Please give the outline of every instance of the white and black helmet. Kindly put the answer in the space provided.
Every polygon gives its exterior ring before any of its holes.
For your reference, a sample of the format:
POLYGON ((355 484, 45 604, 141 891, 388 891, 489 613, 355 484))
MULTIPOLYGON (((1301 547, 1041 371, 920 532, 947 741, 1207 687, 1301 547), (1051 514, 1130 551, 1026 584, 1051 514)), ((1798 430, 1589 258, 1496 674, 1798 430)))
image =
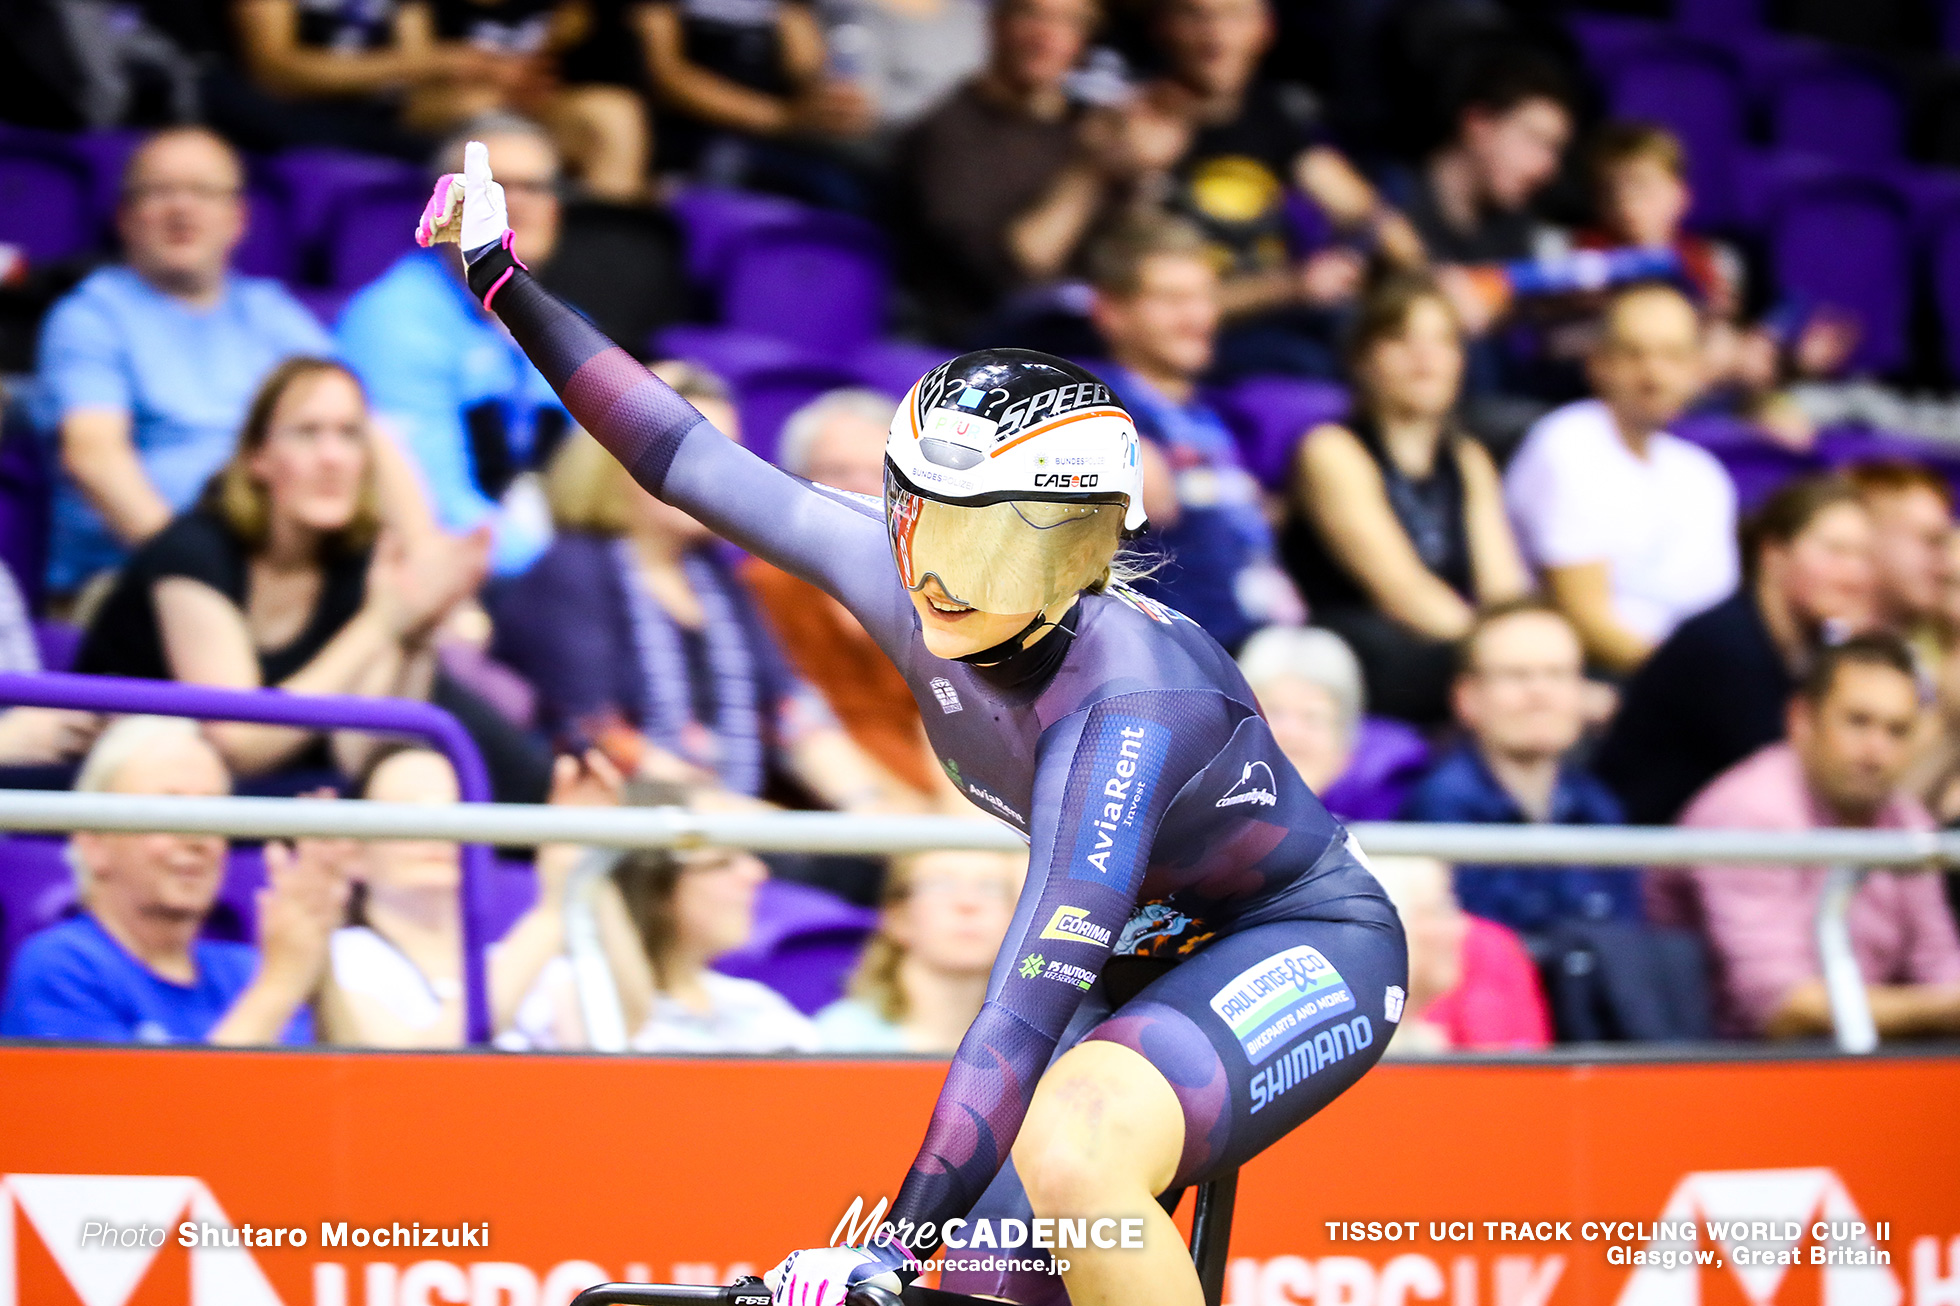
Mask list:
POLYGON ((982 610, 1007 613, 1033 612, 1100 579, 1120 539, 1144 529, 1139 442, 1133 421, 1105 384, 1085 369, 1060 358, 1030 350, 994 349, 967 353, 931 371, 912 387, 894 418, 885 450, 886 514, 895 562, 906 587, 917 590, 934 578, 949 598, 982 610))

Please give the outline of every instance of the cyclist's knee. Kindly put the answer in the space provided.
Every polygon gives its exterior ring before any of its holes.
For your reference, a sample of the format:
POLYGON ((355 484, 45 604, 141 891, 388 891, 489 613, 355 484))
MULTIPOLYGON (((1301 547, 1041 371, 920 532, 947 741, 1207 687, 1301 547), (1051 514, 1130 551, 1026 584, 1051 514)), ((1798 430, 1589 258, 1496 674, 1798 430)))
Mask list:
POLYGON ((1149 1063, 1126 1047, 1093 1041, 1070 1051, 1043 1077, 1014 1148, 1016 1167, 1035 1213, 1043 1215, 1087 1214, 1111 1199, 1144 1190, 1153 1195, 1169 1183, 1179 1160, 1183 1138, 1182 1112, 1172 1088, 1149 1063))

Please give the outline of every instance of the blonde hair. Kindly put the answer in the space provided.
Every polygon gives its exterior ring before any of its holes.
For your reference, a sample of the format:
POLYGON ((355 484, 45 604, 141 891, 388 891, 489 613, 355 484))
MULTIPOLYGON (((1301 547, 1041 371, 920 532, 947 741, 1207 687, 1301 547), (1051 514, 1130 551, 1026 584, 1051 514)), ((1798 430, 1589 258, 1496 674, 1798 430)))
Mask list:
MULTIPOLYGON (((365 391, 356 375, 341 362, 326 358, 299 356, 282 361, 264 379, 250 404, 233 453, 206 491, 207 502, 253 552, 265 546, 270 528, 271 502, 268 489, 250 473, 249 463, 269 438, 274 417, 287 392, 303 381, 331 374, 346 378, 366 405, 365 391)), ((327 537, 328 550, 355 554, 372 545, 380 530, 381 517, 371 434, 367 440, 368 453, 353 515, 345 526, 327 537)))
MULTIPOLYGON (((906 951, 881 925, 871 935, 847 983, 847 994, 871 1009, 882 1019, 893 1024, 902 1022, 909 1013, 909 1004, 898 974, 906 951)), ((891 858, 880 901, 881 911, 888 911, 909 901, 914 888, 919 861, 925 854, 916 853, 891 858)))
POLYGON ((562 531, 584 531, 605 535, 618 535, 626 532, 632 482, 624 467, 587 432, 579 428, 569 433, 553 456, 544 477, 545 493, 555 527, 562 531))

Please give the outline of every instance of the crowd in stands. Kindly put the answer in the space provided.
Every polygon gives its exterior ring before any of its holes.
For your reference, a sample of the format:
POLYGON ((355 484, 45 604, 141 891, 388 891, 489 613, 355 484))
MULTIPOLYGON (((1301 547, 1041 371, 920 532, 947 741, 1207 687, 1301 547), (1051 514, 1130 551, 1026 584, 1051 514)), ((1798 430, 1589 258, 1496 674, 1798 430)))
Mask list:
MULTIPOLYGON (((974 815, 965 781, 936 757, 903 681, 841 605, 648 495, 584 432, 464 281, 453 249, 413 249, 405 222, 358 284, 320 272, 366 195, 457 170, 466 140, 486 142, 520 257, 732 438, 818 484, 879 496, 884 432, 910 380, 964 347, 1022 345, 1082 358, 1119 396, 1143 436, 1145 594, 1188 615, 1234 654, 1285 756, 1339 817, 1489 824, 1923 830, 1960 822, 1960 450, 1829 422, 1853 386, 1951 383, 1929 315, 1833 294, 1832 253, 1790 235, 1803 185, 1892 194, 1930 225, 1960 178, 1917 162, 1813 159, 1780 123, 1747 167, 1795 188, 1751 219, 1737 195, 1711 199, 1710 132, 1625 88, 1670 50, 1775 49, 1790 67, 1853 57, 1797 32, 1683 33, 1664 20, 1509 6, 1283 4, 1276 0, 144 0, 113 21, 82 0, 30 0, 1 47, 0 312, 31 315, 30 349, 0 328, 0 671, 64 670, 227 688, 426 700, 464 725, 501 801, 974 815), (115 253, 83 236, 54 259, 13 238, 10 158, 109 177, 115 253), (366 169, 346 194, 301 203, 310 179, 366 169)), ((594 855, 546 846, 499 864, 520 888, 486 958, 492 1035, 505 1048, 949 1053, 978 1009, 1025 876, 1025 858, 937 852, 882 862, 702 849, 594 855)), ((66 891, 2 895, 0 1038, 441 1047, 465 1040, 463 854, 456 844, 75 834, 66 891)), ((1393 1052, 1538 1049, 1560 1041, 1819 1037, 1831 1028, 1812 925, 1825 873, 1794 868, 1461 865, 1377 859, 1410 936, 1411 976, 1393 1052)), ((463 790, 444 754, 368 733, 21 708, 0 712, 0 783, 126 794, 268 794, 451 805, 463 790)), ((1884 1036, 1960 1035, 1960 881, 1874 870, 1852 899, 1851 938, 1884 1036)))

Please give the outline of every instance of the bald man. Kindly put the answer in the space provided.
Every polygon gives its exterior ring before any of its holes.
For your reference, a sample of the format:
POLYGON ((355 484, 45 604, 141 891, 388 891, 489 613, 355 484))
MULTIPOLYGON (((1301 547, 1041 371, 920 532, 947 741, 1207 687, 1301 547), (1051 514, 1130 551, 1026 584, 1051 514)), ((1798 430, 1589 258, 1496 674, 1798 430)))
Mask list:
POLYGON ((126 261, 93 273, 52 309, 42 329, 37 368, 48 406, 43 421, 58 428, 62 477, 57 485, 48 584, 55 594, 71 593, 100 571, 120 565, 130 551, 187 506, 230 452, 247 406, 263 375, 289 355, 331 353, 331 342, 316 320, 275 281, 237 275, 229 266, 247 223, 242 162, 224 141, 202 128, 170 128, 152 135, 133 155, 124 176, 117 223, 126 261))
MULTIPOLYGON (((268 844, 269 884, 258 903, 260 947, 199 937, 225 877, 226 842, 215 836, 77 833, 68 847, 83 912, 31 936, 14 959, 0 1011, 0 1036, 107 1042, 204 1042, 233 1045, 307 1041, 311 1035, 306 1007, 324 980, 331 932, 341 923, 346 908, 345 847, 303 841, 296 851, 268 844)), ((175 717, 124 717, 99 737, 76 783, 82 791, 134 795, 221 796, 230 792, 230 778, 219 756, 193 723, 175 717)))
POLYGON ((1694 398, 1702 383, 1699 312, 1676 288, 1651 282, 1622 289, 1610 299, 1588 370, 1596 398, 1567 405, 1542 418, 1528 433, 1505 476, 1505 497, 1518 537, 1553 600, 1578 629, 1590 661, 1612 672, 1629 673, 1680 621, 1718 602, 1735 588, 1738 578, 1734 488, 1715 458, 1666 430, 1694 398))

